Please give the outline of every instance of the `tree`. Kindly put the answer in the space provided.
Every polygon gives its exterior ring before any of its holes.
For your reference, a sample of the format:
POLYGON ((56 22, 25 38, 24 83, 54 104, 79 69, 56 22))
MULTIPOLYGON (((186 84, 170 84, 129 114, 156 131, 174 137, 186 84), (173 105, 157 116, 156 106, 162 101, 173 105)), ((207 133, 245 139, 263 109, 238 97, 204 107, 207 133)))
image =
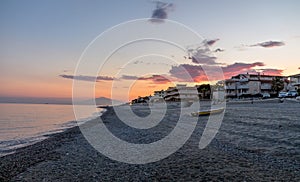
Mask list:
POLYGON ((198 93, 202 93, 203 98, 210 99, 211 92, 211 88, 210 84, 203 84, 199 86, 198 85, 197 91, 198 89, 198 93))
POLYGON ((225 90, 225 82, 223 79, 222 81, 218 81, 215 85, 211 85, 212 92, 213 91, 220 91, 221 89, 221 91, 225 90))
POLYGON ((278 95, 280 91, 282 91, 284 88, 284 81, 279 77, 275 77, 272 81, 272 90, 278 95))

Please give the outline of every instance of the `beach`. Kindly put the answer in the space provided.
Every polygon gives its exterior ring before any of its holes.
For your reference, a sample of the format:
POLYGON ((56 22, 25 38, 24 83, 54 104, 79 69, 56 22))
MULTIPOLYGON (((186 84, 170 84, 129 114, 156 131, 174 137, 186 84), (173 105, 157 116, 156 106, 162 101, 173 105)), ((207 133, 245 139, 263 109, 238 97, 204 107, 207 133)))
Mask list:
MULTIPOLYGON (((35 144, 19 149, 14 153, 0 158, 0 181, 130 181, 300 181, 300 107, 299 103, 243 103, 227 105, 222 124, 214 140, 204 149, 199 149, 199 141, 207 123, 208 117, 199 117, 195 130, 189 139, 179 150, 168 157, 159 161, 146 164, 129 164, 116 161, 105 156, 93 148, 85 138, 78 127, 71 128, 61 133, 53 134, 47 139, 35 144)), ((180 108, 172 108, 165 116, 158 126, 150 129, 138 130, 124 125, 115 114, 113 108, 107 108, 107 110, 101 117, 107 128, 119 138, 136 143, 149 143, 154 142, 168 135, 176 125, 180 108)), ((146 116, 150 113, 146 105, 132 106, 134 113, 140 116, 146 116)), ((88 126, 93 120, 86 123, 88 126)))

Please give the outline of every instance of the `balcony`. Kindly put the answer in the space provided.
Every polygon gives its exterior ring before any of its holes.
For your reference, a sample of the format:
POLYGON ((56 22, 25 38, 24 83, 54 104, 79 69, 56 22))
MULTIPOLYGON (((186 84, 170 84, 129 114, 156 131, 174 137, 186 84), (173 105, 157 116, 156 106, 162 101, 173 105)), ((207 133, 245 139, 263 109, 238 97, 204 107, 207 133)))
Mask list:
POLYGON ((270 85, 261 85, 261 90, 271 90, 272 86, 270 85))
POLYGON ((236 93, 226 93, 226 96, 236 96, 236 93))
POLYGON ((242 78, 244 79, 239 79, 239 82, 248 82, 250 80, 247 78, 242 78))
POLYGON ((292 86, 300 86, 300 82, 294 82, 290 84, 294 85, 292 86))
POLYGON ((273 77, 261 77, 260 80, 263 81, 271 82, 273 79, 273 77))
POLYGON ((249 86, 247 85, 239 85, 238 84, 237 89, 249 89, 249 86))
POLYGON ((237 96, 248 95, 252 93, 249 92, 244 92, 240 93, 237 93, 237 96))
POLYGON ((236 88, 236 86, 235 85, 231 85, 229 86, 225 86, 225 89, 228 90, 235 90, 236 88))

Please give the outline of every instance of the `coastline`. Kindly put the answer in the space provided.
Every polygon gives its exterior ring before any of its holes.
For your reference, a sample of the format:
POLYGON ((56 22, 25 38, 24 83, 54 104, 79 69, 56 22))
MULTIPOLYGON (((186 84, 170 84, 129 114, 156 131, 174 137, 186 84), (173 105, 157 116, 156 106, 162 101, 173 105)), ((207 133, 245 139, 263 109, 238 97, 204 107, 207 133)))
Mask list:
MULTIPOLYGON (((213 140, 211 144, 203 150, 199 150, 198 145, 199 140, 206 118, 200 118, 196 130, 186 144, 179 150, 167 158, 157 162, 143 165, 136 165, 121 163, 110 159, 98 152, 89 144, 81 133, 78 125, 61 133, 54 134, 42 141, 26 147, 18 149, 15 153, 0 158, 1 162, 0 167, 0 181, 57 181, 72 180, 81 181, 85 180, 94 181, 110 181, 113 179, 117 181, 132 180, 130 181, 151 180, 167 181, 182 180, 206 180, 221 181, 225 180, 238 181, 253 181, 274 180, 278 181, 282 180, 299 181, 300 177, 299 170, 300 159, 298 157, 295 164, 289 159, 274 156, 261 150, 254 150, 246 149, 241 145, 235 145, 222 137, 222 131, 220 131, 220 136, 213 140)), ((120 131, 119 121, 116 116, 112 108, 107 108, 107 110, 101 117, 108 127, 115 131, 120 131)), ((157 134, 162 136, 171 129, 174 123, 174 113, 172 113, 165 118, 161 131, 160 129, 157 134)), ((119 134, 125 138, 131 138, 137 141, 147 142, 149 134, 137 135, 128 129, 119 134)), ((135 107, 137 113, 145 114, 145 107, 135 107)), ((236 107, 228 109, 227 117, 231 117, 231 112, 235 111, 236 107)), ((90 123, 94 120, 92 120, 85 123, 90 123)), ((227 120, 222 123, 227 124, 227 120)), ((248 107, 248 104, 242 107, 248 107)))
MULTIPOLYGON (((0 157, 10 154, 15 152, 16 149, 24 147, 44 140, 53 134, 63 132, 67 129, 75 126, 80 125, 102 114, 105 109, 99 109, 95 112, 90 114, 87 112, 79 117, 76 121, 72 105, 55 105, 49 104, 45 105, 35 104, 0 104, 1 108, 0 126, 1 130, 0 137, 0 157)), ((85 109, 85 106, 79 106, 80 108, 85 109)))
POLYGON ((24 171, 31 166, 39 163, 43 161, 48 160, 55 159, 56 157, 54 150, 60 146, 62 141, 67 141, 69 137, 70 139, 76 135, 80 134, 79 126, 75 126, 62 132, 49 135, 48 138, 36 143, 20 148, 16 149, 14 153, 6 155, 1 157, 0 174, 0 181, 4 181, 11 180, 12 177, 24 171))

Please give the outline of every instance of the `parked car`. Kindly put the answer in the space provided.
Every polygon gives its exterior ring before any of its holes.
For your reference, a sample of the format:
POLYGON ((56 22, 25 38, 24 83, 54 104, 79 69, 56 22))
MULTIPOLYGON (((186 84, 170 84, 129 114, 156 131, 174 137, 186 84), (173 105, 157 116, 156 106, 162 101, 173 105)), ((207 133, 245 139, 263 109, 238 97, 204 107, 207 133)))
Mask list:
POLYGON ((271 97, 269 93, 262 93, 262 99, 266 99, 271 97))
POLYGON ((300 96, 296 97, 297 98, 295 99, 300 101, 300 96))
POLYGON ((287 92, 280 92, 278 96, 279 98, 283 98, 287 96, 287 92))
POLYGON ((296 91, 290 91, 287 93, 287 97, 297 97, 298 96, 298 92, 296 91))

